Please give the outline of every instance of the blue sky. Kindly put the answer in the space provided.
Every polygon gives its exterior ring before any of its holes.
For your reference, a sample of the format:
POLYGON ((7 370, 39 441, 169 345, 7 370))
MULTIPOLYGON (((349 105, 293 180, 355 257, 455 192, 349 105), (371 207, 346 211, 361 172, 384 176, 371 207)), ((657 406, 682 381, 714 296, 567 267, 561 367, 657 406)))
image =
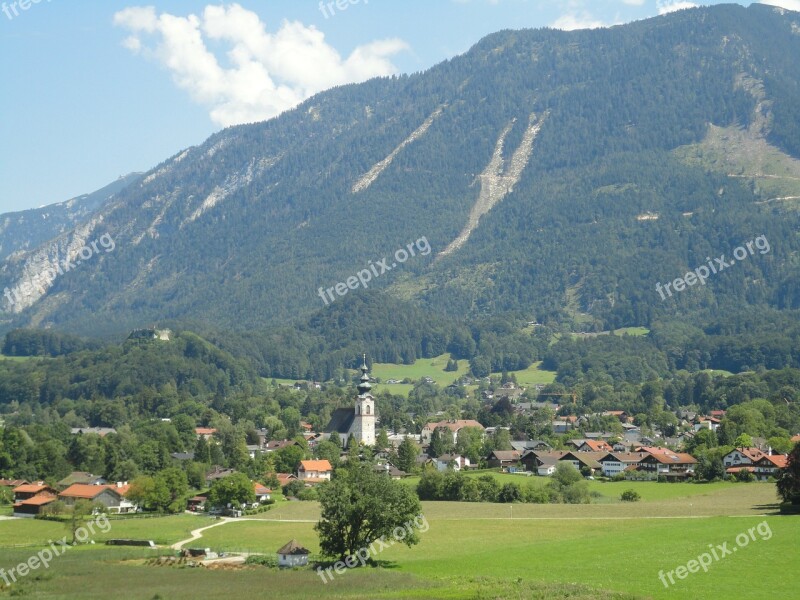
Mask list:
MULTIPOLYGON (((499 29, 553 26, 566 29, 617 24, 652 16, 691 3, 679 0, 333 0, 270 0, 242 0, 238 3, 156 0, 142 3, 111 0, 0 0, 0 53, 3 57, 0 107, 0 213, 54 203, 97 189, 128 172, 148 170, 177 151, 200 142, 226 125, 268 118, 329 86, 391 73, 420 71, 468 49, 482 37, 499 29)), ((800 0, 772 0, 768 3, 800 11, 800 0)), ((694 4, 720 3, 697 0, 694 4)))

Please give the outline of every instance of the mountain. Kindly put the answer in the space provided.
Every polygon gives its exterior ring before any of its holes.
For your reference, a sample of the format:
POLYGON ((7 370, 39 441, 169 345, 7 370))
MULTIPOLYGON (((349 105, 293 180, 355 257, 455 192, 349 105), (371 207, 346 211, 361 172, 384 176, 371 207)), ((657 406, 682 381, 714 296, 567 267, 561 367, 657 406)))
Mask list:
POLYGON ((364 286, 454 321, 507 314, 589 330, 674 320, 697 323, 744 308, 800 308, 798 209, 800 186, 800 13, 757 4, 700 7, 612 28, 566 32, 548 29, 498 32, 481 40, 468 52, 419 74, 379 79, 329 90, 268 122, 229 128, 169 159, 127 187, 75 229, 5 261, 1 285, 10 289, 14 303, 5 302, 5 326, 51 326, 86 335, 111 335, 156 322, 189 322, 231 331, 260 330, 307 321, 364 292, 364 286), (721 257, 729 266, 698 281, 675 282, 721 257), (84 260, 66 272, 64 260, 75 261, 82 248, 84 260), (732 252, 741 246, 747 256, 731 263, 732 252), (36 285, 22 285, 51 269, 36 285))
POLYGON ((139 173, 131 173, 94 192, 76 197, 66 201, 30 210, 0 214, 0 259, 5 260, 16 252, 25 252, 38 247, 48 241, 70 231, 90 218, 92 214, 98 210, 132 182, 142 175, 139 173))

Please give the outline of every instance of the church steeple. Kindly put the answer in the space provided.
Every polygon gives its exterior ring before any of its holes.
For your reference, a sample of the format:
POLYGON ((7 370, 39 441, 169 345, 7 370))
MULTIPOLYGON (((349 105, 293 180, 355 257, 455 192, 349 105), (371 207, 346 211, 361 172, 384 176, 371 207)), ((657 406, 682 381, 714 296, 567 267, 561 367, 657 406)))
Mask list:
POLYGON ((369 381, 368 368, 366 362, 366 356, 364 353, 361 369, 362 373, 358 387, 357 385, 358 395, 355 400, 353 425, 352 426, 352 432, 356 440, 366 445, 374 445, 375 441, 375 427, 376 423, 375 404, 374 399, 370 393, 372 387, 369 381))
POLYGON ((372 387, 369 381, 368 368, 366 364, 366 354, 364 354, 361 368, 362 374, 359 385, 357 387, 360 396, 362 396, 369 393, 372 387))

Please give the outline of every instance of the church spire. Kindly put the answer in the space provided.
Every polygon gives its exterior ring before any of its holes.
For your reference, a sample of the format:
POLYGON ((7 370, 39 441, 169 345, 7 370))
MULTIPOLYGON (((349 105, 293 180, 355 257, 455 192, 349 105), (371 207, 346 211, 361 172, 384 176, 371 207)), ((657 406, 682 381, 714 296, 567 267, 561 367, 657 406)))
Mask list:
POLYGON ((361 368, 362 374, 359 385, 357 387, 359 395, 363 395, 362 396, 370 392, 372 386, 369 382, 368 368, 366 364, 366 353, 363 356, 363 362, 361 368))

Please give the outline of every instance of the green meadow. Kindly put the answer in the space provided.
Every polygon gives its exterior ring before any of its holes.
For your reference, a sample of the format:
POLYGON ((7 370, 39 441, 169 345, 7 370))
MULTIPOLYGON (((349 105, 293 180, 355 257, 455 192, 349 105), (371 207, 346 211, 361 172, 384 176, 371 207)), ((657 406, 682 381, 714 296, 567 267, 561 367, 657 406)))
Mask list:
MULTIPOLYGON (((221 566, 215 569, 152 565, 145 559, 160 554, 174 554, 166 547, 159 550, 112 548, 99 544, 74 548, 51 565, 0 591, 0 597, 23 596, 34 598, 195 598, 199 589, 205 598, 226 598, 263 589, 286 598, 539 598, 544 599, 729 598, 761 600, 766 597, 787 598, 796 596, 795 574, 800 566, 800 555, 796 548, 800 533, 800 518, 776 515, 774 484, 660 484, 651 482, 589 483, 601 496, 594 505, 479 504, 475 503, 423 502, 423 509, 429 528, 420 534, 421 543, 411 548, 396 544, 377 555, 378 567, 349 570, 325 584, 311 568, 283 571, 257 566, 221 566), (673 571, 713 547, 726 544, 738 550, 711 563, 708 572, 693 573, 666 589, 658 573, 673 571), (630 504, 617 500, 624 489, 637 489, 644 500, 630 504), (762 524, 745 546, 737 547, 737 537, 762 524)), ((208 530, 190 547, 210 547, 216 551, 271 553, 293 537, 315 554, 320 550, 313 527, 320 513, 317 503, 279 502, 270 512, 229 522, 208 530)), ((60 538, 66 530, 60 523, 28 520, 1 520, 0 525, 0 568, 8 569, 31 556, 36 548, 8 547, 21 543, 46 545, 48 539, 60 538)), ((167 545, 189 537, 188 531, 216 523, 208 517, 182 515, 168 518, 114 521, 107 537, 141 537, 167 545)), ((528 478, 497 473, 500 480, 528 478)), ((531 477, 533 485, 543 485, 547 480, 531 477)))

